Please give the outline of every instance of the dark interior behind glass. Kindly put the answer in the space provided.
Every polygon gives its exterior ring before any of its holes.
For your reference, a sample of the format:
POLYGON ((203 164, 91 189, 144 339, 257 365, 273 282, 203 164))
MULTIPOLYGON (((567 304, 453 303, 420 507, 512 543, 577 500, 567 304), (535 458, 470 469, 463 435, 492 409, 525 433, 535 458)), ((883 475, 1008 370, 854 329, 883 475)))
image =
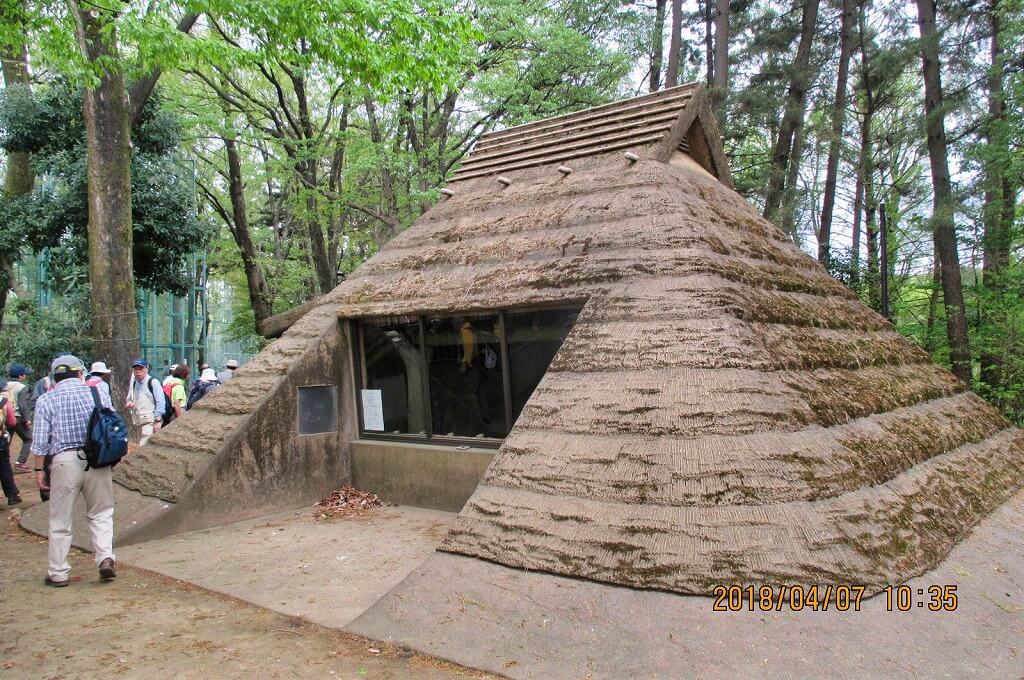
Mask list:
POLYGON ((400 317, 368 319, 358 322, 360 349, 356 357, 360 370, 360 430, 369 435, 441 439, 474 439, 493 446, 506 436, 547 369, 578 316, 579 309, 549 309, 541 310, 495 312, 442 316, 400 317))

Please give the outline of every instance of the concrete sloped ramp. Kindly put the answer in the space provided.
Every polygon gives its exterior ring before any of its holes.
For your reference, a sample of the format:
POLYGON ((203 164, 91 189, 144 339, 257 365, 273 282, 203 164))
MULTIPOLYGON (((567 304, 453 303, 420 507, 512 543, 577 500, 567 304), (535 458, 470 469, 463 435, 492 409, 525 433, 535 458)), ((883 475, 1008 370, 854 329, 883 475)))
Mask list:
POLYGON ((723 677, 778 678, 952 677, 997 678, 1019 677, 1024 668, 1024 495, 1019 493, 986 519, 936 568, 905 583, 913 590, 911 611, 888 611, 885 593, 862 600, 861 611, 825 611, 713 612, 714 598, 628 588, 512 568, 455 554, 436 553, 347 628, 356 634, 412 647, 419 651, 514 678, 542 679, 723 677), (956 585, 959 605, 955 611, 931 611, 916 604, 927 601, 927 588, 933 585, 956 585))
MULTIPOLYGON (((115 545, 121 543, 124 536, 169 511, 173 505, 161 499, 147 496, 114 484, 114 539, 115 545)), ((76 501, 73 512, 73 545, 84 550, 93 550, 87 522, 84 498, 80 495, 76 501)), ((49 503, 39 503, 30 507, 22 513, 20 523, 22 527, 41 536, 46 536, 48 532, 48 523, 49 503)))

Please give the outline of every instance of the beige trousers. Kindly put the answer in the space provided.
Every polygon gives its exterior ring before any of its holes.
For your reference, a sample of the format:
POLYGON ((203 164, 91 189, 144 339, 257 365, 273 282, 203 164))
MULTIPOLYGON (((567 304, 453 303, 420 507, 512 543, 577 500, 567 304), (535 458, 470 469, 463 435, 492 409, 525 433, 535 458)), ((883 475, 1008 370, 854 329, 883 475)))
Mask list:
POLYGON ((113 497, 111 468, 92 469, 85 471, 86 461, 79 458, 80 451, 64 451, 54 456, 51 468, 48 549, 48 574, 52 580, 64 581, 68 578, 70 571, 68 556, 72 540, 72 521, 74 504, 80 492, 84 495, 95 560, 98 565, 103 559, 116 557, 112 551, 113 527, 113 497))
POLYGON ((149 439, 154 433, 154 424, 152 422, 145 424, 141 425, 140 432, 140 446, 146 444, 149 439))

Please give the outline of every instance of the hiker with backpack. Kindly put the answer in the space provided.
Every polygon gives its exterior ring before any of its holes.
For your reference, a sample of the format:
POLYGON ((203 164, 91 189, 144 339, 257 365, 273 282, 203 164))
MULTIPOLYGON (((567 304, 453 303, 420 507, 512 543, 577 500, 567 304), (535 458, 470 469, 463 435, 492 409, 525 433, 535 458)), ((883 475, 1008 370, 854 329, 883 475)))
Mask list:
POLYGON ((187 364, 182 363, 174 366, 170 375, 164 380, 162 388, 166 399, 166 406, 163 418, 163 426, 166 426, 173 420, 182 416, 186 408, 187 400, 186 387, 189 378, 190 370, 187 364))
POLYGON ((189 395, 186 407, 190 409, 207 394, 221 384, 217 379, 215 371, 211 368, 207 368, 202 371, 199 380, 194 383, 189 395))
POLYGON ((126 406, 131 416, 133 424, 139 427, 141 432, 139 445, 144 445, 148 440, 162 425, 162 419, 166 406, 166 400, 160 381, 149 374, 149 363, 143 358, 139 358, 132 361, 133 376, 129 386, 126 406))
POLYGON ((111 407, 110 399, 95 388, 88 387, 83 381, 84 366, 75 356, 65 354, 52 362, 53 389, 39 397, 35 410, 35 435, 31 449, 40 490, 47 489, 43 468, 44 458, 51 457, 49 525, 48 534, 48 569, 44 584, 56 587, 68 586, 70 567, 67 559, 72 540, 72 511, 79 493, 84 495, 93 548, 101 579, 107 580, 116 577, 115 556, 112 550, 113 528, 113 495, 111 467, 94 467, 87 451, 95 448, 95 428, 90 427, 101 411, 120 422, 124 439, 118 441, 121 456, 126 449, 127 441, 125 424, 111 407))
POLYGON ((107 367, 105 362, 98 361, 92 363, 89 374, 85 380, 86 385, 90 387, 96 387, 103 393, 105 393, 108 399, 111 397, 110 385, 109 384, 111 371, 107 367))
MULTIPOLYGON (((10 460, 10 436, 9 432, 16 424, 15 412, 11 400, 6 396, 0 396, 0 484, 9 506, 17 505, 22 502, 18 488, 16 484, 10 460)), ((8 383, 0 377, 0 395, 8 390, 8 383)))
MULTIPOLYGON (((27 375, 32 371, 21 364, 12 364, 9 373, 10 380, 7 382, 10 401, 15 413, 16 423, 7 434, 17 433, 22 443, 15 467, 18 472, 29 472, 31 468, 27 466, 32 437, 30 413, 30 400, 31 390, 26 386, 27 375)), ((13 442, 13 434, 8 438, 13 442)))

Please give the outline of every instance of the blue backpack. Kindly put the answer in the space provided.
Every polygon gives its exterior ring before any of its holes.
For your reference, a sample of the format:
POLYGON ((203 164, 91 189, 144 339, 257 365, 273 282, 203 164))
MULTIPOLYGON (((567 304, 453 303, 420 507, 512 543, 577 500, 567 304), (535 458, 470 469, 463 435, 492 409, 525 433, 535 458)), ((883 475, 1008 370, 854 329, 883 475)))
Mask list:
POLYGON ((89 420, 85 448, 87 465, 86 470, 93 468, 113 467, 127 454, 129 433, 127 424, 121 415, 111 408, 102 406, 97 388, 91 387, 95 406, 89 420))

